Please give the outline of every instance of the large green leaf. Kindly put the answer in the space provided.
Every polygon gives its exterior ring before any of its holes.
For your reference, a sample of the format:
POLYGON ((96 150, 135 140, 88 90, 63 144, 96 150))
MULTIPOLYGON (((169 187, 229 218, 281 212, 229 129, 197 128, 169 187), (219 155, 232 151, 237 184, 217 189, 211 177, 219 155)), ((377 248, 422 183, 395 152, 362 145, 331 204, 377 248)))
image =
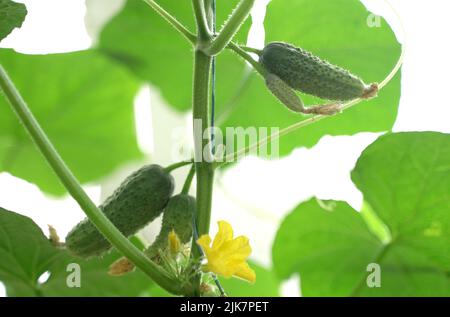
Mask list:
MULTIPOLYGON (((128 67, 141 79, 149 82, 160 90, 161 94, 168 102, 172 106, 179 110, 189 110, 192 105, 192 81, 193 59, 192 46, 163 19, 142 1, 128 0, 122 11, 107 24, 101 34, 99 44, 99 50, 119 62, 128 67)), ((218 60, 219 67, 224 70, 218 76, 218 81, 221 87, 218 94, 218 100, 226 100, 237 89, 239 82, 234 79, 236 75, 244 71, 244 65, 228 52, 218 60)), ((195 31, 195 24, 190 1, 159 0, 155 1, 173 15, 191 31, 195 31)), ((218 25, 223 22, 238 0, 219 2, 217 8, 217 17, 218 25)), ((236 39, 240 40, 246 37, 250 23, 247 22, 236 39)))
POLYGON ((424 256, 446 270, 450 272, 450 135, 438 133, 417 133, 400 133, 383 136, 376 142, 367 148, 360 157, 352 174, 352 178, 357 187, 364 193, 365 199, 391 231, 392 239, 403 245, 417 249, 424 256))
POLYGON ((14 294, 18 296, 36 296, 40 295, 38 279, 42 274, 48 270, 48 266, 58 260, 62 254, 55 248, 50 243, 36 224, 30 219, 26 217, 0 208, 0 280, 5 284, 8 294, 14 294))
POLYGON ((54 248, 40 229, 31 219, 13 212, 0 208, 0 267, 0 281, 4 283, 9 296, 138 296, 153 283, 140 271, 133 272, 121 277, 112 277, 107 274, 109 265, 120 257, 116 252, 111 252, 101 258, 96 258, 89 260, 83 260, 70 256, 63 249, 54 248), (77 263, 80 267, 80 287, 71 288, 67 286, 66 279, 72 271, 66 271, 69 263, 77 263), (49 272, 50 276, 48 280, 42 283, 37 280, 45 272, 49 272))
POLYGON ((139 270, 127 274, 119 277, 113 277, 107 274, 110 265, 115 261, 121 257, 117 252, 110 252, 103 257, 80 261, 80 260, 67 255, 58 262, 55 269, 51 271, 51 275, 48 281, 42 285, 42 291, 45 296, 72 296, 95 297, 99 296, 108 297, 142 296, 148 288, 150 288, 153 284, 152 280, 139 270), (66 268, 71 263, 76 263, 80 265, 81 277, 81 287, 75 287, 71 288, 67 287, 66 281, 68 274, 66 268))
POLYGON ((327 210, 314 199, 300 205, 290 214, 285 218, 277 234, 273 249, 273 261, 276 272, 282 278, 288 278, 293 272, 301 272, 302 295, 307 296, 349 295, 354 287, 366 276, 366 267, 382 248, 381 243, 368 231, 363 219, 350 206, 342 202, 322 202, 331 205, 327 210))
MULTIPOLYGON (((400 46, 388 24, 381 19, 381 26, 371 28, 366 24, 369 13, 359 0, 302 0, 288 1, 274 0, 268 5, 265 23, 267 43, 273 41, 285 41, 306 49, 323 58, 348 69, 362 77, 367 82, 380 82, 394 66, 400 54, 400 46)), ((391 129, 396 117, 400 93, 400 76, 398 75, 388 86, 381 91, 378 98, 363 103, 341 114, 324 120, 283 137, 280 141, 280 155, 287 155, 295 148, 301 146, 313 147, 323 135, 349 135, 362 131, 383 131, 391 129)), ((260 76, 253 74, 249 86, 237 102, 235 109, 222 126, 261 127, 277 126, 283 128, 305 119, 307 117, 289 111, 271 95, 260 76)), ((322 101, 303 95, 304 104, 314 104, 322 101)))
POLYGON ((21 27, 22 24, 26 16, 27 12, 26 6, 24 4, 15 2, 10 0, 0 0, 0 41, 4 39, 7 35, 15 29, 21 27))
POLYGON ((437 133, 398 133, 384 136, 367 148, 361 156, 352 175, 356 184, 362 191, 367 202, 364 213, 359 213, 343 202, 318 202, 313 200, 299 205, 283 222, 277 234, 273 249, 274 269, 281 278, 286 278, 296 271, 301 274, 302 293, 307 296, 450 296, 450 269, 450 201, 449 197, 450 161, 450 136, 437 133), (366 269, 372 262, 381 266, 381 287, 369 288, 365 282, 370 273, 366 269), (370 218, 365 215, 368 207, 373 214, 370 218), (391 229, 387 236, 384 232, 384 227, 391 229))
MULTIPOLYGON (((124 162, 141 157, 136 141, 133 111, 133 101, 139 85, 128 72, 94 51, 85 51, 66 54, 59 54, 32 56, 19 54, 9 50, 0 50, 0 62, 7 71, 52 142, 78 178, 83 183, 93 181, 107 174, 124 162)), ((0 100, 0 171, 5 171, 36 184, 44 191, 54 194, 63 194, 64 190, 11 110, 3 96, 0 100)))

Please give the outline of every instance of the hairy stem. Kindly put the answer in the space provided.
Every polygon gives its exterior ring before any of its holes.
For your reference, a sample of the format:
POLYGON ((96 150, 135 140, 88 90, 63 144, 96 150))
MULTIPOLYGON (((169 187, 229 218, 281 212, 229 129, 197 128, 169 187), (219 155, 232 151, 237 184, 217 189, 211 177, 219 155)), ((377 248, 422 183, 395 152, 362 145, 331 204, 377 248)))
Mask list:
POLYGON ((212 56, 216 55, 224 49, 226 48, 240 28, 242 24, 247 18, 256 0, 242 0, 235 9, 228 20, 223 27, 218 35, 205 50, 205 53, 212 56))
MULTIPOLYGON (((210 160, 212 155, 209 150, 209 133, 205 139, 202 132, 209 127, 209 91, 211 62, 212 58, 198 50, 195 52, 194 69, 193 98, 194 139, 195 147, 195 161, 197 181, 196 197, 197 205, 196 223, 197 227, 198 235, 207 234, 209 231, 212 197, 214 173, 214 169, 210 160), (199 123, 201 123, 201 128, 195 128, 199 123)), ((201 255, 195 241, 192 242, 192 256, 197 260, 201 255)), ((199 295, 200 276, 197 276, 194 281, 196 293, 195 295, 199 295)))
POLYGON ((209 92, 210 76, 211 58, 200 51, 195 51, 194 74, 193 101, 193 112, 194 126, 202 125, 194 131, 195 155, 195 159, 197 179, 197 222, 199 234, 209 233, 209 220, 211 205, 212 183, 214 172, 212 165, 212 155, 210 151, 210 141, 209 134, 204 137, 203 132, 209 128, 209 92))
POLYGON ((0 86, 11 106, 30 135, 32 139, 62 183, 71 195, 78 203, 89 219, 108 240, 111 244, 162 287, 173 294, 180 294, 181 291, 178 285, 169 277, 167 273, 152 262, 123 235, 105 215, 101 212, 84 191, 75 177, 62 159, 33 115, 6 72, 0 64, 0 86))

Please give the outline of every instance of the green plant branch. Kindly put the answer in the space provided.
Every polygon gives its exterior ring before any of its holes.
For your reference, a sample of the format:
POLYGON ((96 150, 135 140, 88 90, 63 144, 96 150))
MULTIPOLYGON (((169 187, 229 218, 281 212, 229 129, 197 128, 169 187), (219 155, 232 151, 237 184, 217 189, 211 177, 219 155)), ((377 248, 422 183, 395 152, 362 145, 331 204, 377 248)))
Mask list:
POLYGON ((186 194, 186 196, 189 192, 193 178, 195 174, 195 165, 192 165, 187 176, 181 192, 182 194, 186 194))
MULTIPOLYGON (((203 131, 209 127, 209 91, 212 57, 206 55, 198 49, 195 53, 194 64, 193 103, 194 136, 195 154, 195 164, 197 180, 196 198, 197 204, 195 222, 197 226, 198 235, 207 234, 209 230, 211 212, 214 172, 212 161, 212 153, 204 149, 209 149, 210 142, 209 137, 203 139, 203 131), (202 125, 200 129, 195 128, 199 121, 202 125)), ((194 263, 198 261, 201 256, 195 240, 192 241, 191 254, 194 263)), ((196 275, 193 280, 194 288, 194 295, 200 295, 200 276, 196 275)))
POLYGON ((202 0, 192 0, 192 3, 197 26, 198 38, 198 40, 202 42, 204 41, 208 41, 211 36, 207 20, 205 9, 204 1, 202 0))
POLYGON ((241 46, 239 47, 245 51, 257 54, 259 56, 261 55, 263 51, 262 50, 251 47, 241 45, 241 46))
POLYGON ((252 56, 245 51, 238 45, 232 42, 228 44, 227 48, 230 49, 240 56, 252 65, 252 66, 264 79, 267 72, 259 62, 255 60, 252 56))
MULTIPOLYGON (((164 18, 173 27, 177 30, 188 39, 190 43, 195 44, 196 42, 196 36, 192 33, 182 24, 180 22, 152 0, 142 0, 147 4, 164 18)), ((246 52, 246 50, 253 52, 259 52, 260 50, 244 46, 241 46, 233 42, 229 42, 226 48, 232 50, 252 65, 254 69, 264 77, 265 71, 259 63, 253 59, 251 55, 246 52)), ((208 19, 208 15, 206 17, 207 19, 206 23, 209 24, 208 19)))
POLYGON ((206 16, 206 20, 208 24, 209 29, 212 30, 213 28, 213 18, 214 20, 213 13, 214 15, 213 8, 213 1, 215 0, 204 0, 204 4, 206 16))
POLYGON ((151 261, 125 237, 97 207, 86 194, 77 180, 60 156, 31 112, 20 94, 2 66, 0 64, 0 86, 12 108, 30 135, 32 139, 60 180, 71 195, 78 203, 87 216, 98 229, 111 243, 111 244, 162 287, 173 294, 181 294, 181 291, 177 283, 164 271, 151 261))
POLYGON ((188 40, 191 44, 195 44, 196 42, 197 37, 192 33, 174 17, 169 13, 165 10, 153 0, 142 0, 148 5, 162 17, 173 27, 188 40))
POLYGON ((206 55, 200 51, 196 51, 195 55, 194 70, 193 105, 193 119, 202 124, 202 128, 194 132, 195 154, 195 159, 197 179, 197 222, 199 235, 208 233, 209 229, 209 222, 211 205, 212 187, 214 172, 212 161, 213 157, 210 148, 210 137, 203 138, 203 132, 209 128, 209 91, 210 79, 211 57, 206 55), (200 133, 200 135, 195 134, 200 133))
POLYGON ((217 37, 211 42, 209 46, 204 49, 205 53, 211 56, 216 55, 228 46, 228 45, 232 40, 234 36, 239 30, 244 21, 247 19, 254 4, 256 0, 242 0, 235 9, 228 20, 222 28, 217 37))
POLYGON ((168 173, 172 172, 172 171, 184 166, 188 165, 193 164, 193 160, 189 160, 191 161, 184 161, 172 164, 163 169, 168 173))

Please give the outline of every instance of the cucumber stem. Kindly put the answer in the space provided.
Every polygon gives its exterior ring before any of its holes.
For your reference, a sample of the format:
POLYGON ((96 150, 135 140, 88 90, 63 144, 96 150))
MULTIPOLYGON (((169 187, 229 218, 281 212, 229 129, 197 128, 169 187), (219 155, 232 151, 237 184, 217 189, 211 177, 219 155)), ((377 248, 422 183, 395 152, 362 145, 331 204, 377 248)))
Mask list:
POLYGON ((193 178, 195 174, 195 165, 192 165, 187 176, 181 192, 183 194, 187 195, 189 192, 193 178))

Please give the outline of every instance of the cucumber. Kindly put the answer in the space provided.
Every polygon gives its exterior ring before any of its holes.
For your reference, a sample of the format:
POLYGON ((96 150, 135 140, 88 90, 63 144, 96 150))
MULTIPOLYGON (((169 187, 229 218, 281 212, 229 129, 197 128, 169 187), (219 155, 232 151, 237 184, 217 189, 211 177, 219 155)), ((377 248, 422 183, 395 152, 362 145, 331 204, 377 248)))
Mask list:
MULTIPOLYGON (((149 165, 143 167, 126 178, 123 182, 105 202, 99 207, 112 223, 119 229, 121 233, 128 237, 134 234, 140 229, 160 215, 167 204, 174 190, 174 178, 159 165, 149 165)), ((111 244, 98 230, 91 221, 86 218, 74 227, 67 235, 65 245, 68 251, 73 255, 85 258, 100 255, 107 251, 111 248, 111 244)))
MULTIPOLYGON (((343 101, 352 100, 358 98, 368 98, 373 97, 377 89, 376 84, 371 85, 367 85, 357 76, 342 68, 323 60, 307 51, 287 43, 279 42, 272 42, 265 46, 261 53, 259 62, 269 73, 277 76, 288 85, 295 90, 321 98, 336 101, 343 101)), ((292 96, 288 95, 284 99, 292 100, 292 96)))
POLYGON ((145 252, 151 259, 156 260, 160 251, 166 249, 168 245, 168 237, 170 232, 174 230, 183 245, 191 240, 193 233, 193 228, 192 226, 193 218, 196 212, 196 201, 194 197, 184 194, 180 194, 172 197, 169 201, 163 213, 162 225, 160 232, 153 243, 145 252))

